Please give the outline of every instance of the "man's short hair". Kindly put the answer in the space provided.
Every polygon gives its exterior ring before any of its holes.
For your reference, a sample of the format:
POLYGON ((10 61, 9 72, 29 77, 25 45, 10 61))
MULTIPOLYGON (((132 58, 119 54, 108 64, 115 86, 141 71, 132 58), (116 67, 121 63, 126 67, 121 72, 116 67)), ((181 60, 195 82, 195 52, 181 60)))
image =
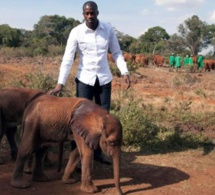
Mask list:
POLYGON ((88 1, 84 3, 82 9, 84 10, 87 5, 92 5, 97 11, 98 9, 98 8, 97 4, 93 1, 88 1))

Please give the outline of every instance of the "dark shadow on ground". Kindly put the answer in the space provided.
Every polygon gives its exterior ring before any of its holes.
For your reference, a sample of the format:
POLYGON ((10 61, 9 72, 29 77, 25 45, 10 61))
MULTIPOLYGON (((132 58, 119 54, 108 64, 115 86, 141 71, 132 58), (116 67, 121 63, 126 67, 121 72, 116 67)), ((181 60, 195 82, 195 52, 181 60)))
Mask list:
MULTIPOLYGON (((135 163, 133 162, 138 154, 139 155, 141 154, 132 152, 130 153, 123 153, 122 158, 121 174, 121 178, 128 178, 128 181, 122 182, 121 183, 122 189, 124 185, 125 186, 133 186, 137 185, 144 184, 147 186, 143 188, 140 188, 132 189, 123 193, 127 194, 144 191, 161 187, 181 182, 182 181, 187 180, 191 177, 188 174, 173 167, 155 166, 156 165, 145 164, 135 163)), ((98 166, 94 166, 96 172, 100 171, 100 172, 104 173, 105 171, 105 174, 96 174, 96 178, 94 179, 101 179, 113 178, 112 169, 112 167, 105 168, 107 169, 103 171, 103 166, 101 170, 101 168, 102 164, 98 166)), ((100 190, 112 187, 114 187, 114 184, 104 184, 106 185, 102 185, 98 186, 100 190)))

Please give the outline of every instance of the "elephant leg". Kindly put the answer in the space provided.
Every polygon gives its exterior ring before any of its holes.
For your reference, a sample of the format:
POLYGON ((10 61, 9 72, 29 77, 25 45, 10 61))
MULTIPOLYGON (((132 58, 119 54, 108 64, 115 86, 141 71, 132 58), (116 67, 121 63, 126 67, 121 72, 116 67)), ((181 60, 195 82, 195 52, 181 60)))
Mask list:
MULTIPOLYGON (((4 127, 0 125, 0 144, 2 139, 5 133, 5 128, 4 127)), ((2 157, 0 157, 0 164, 4 164, 4 161, 2 157)), ((1 120, 1 119, 0 119, 1 120)), ((0 122, 1 122, 1 121, 0 122)), ((0 146, 1 146, 1 145, 0 146)))
POLYGON ((0 165, 5 163, 4 159, 1 157, 0 158, 0 165))
POLYGON ((58 149, 58 165, 57 172, 60 172, 61 170, 62 163, 63 157, 63 150, 64 144, 62 141, 60 144, 59 142, 58 149))
POLYGON ((73 183, 77 182, 76 179, 72 178, 70 178, 71 175, 74 171, 80 159, 80 156, 77 148, 73 149, 70 153, 69 159, 67 165, 65 169, 64 174, 62 178, 62 180, 63 182, 68 184, 69 183, 73 183))
POLYGON ((44 158, 44 165, 45 167, 49 167, 53 165, 53 164, 50 159, 49 156, 49 152, 47 151, 44 158))
POLYGON ((90 149, 85 143, 83 138, 75 133, 74 132, 74 137, 76 141, 76 143, 78 147, 81 158, 82 167, 82 171, 81 180, 82 178, 81 190, 88 193, 93 193, 98 191, 98 188, 93 184, 92 179, 93 163, 93 159, 94 153, 93 149, 90 149))
POLYGON ((24 171, 25 173, 30 174, 32 173, 32 169, 33 165, 34 155, 32 155, 34 154, 30 155, 25 164, 24 171))
POLYGON ((29 150, 28 147, 23 147, 23 142, 22 142, 19 147, 19 149, 15 166, 12 177, 11 182, 10 182, 13 187, 20 188, 25 188, 30 187, 30 183, 29 181, 25 181, 23 177, 23 171, 26 159, 31 155, 31 151, 33 150, 29 150))
POLYGON ((38 150, 35 155, 35 167, 33 171, 33 178, 31 178, 35 181, 43 182, 45 181, 49 181, 49 179, 45 174, 43 171, 43 165, 44 159, 49 147, 45 146, 43 147, 38 149, 38 150))
POLYGON ((17 126, 13 126, 11 127, 7 127, 6 132, 6 136, 8 140, 10 147, 12 160, 14 160, 15 161, 17 156, 17 152, 18 152, 17 146, 15 138, 15 135, 17 131, 17 126))
POLYGON ((27 159, 35 152, 38 147, 37 144, 41 142, 40 141, 38 137, 36 136, 35 135, 37 131, 37 127, 35 121, 31 121, 30 119, 30 122, 24 122, 22 126, 23 130, 23 133, 20 144, 19 145, 18 153, 14 169, 10 184, 14 187, 19 188, 25 188, 30 187, 30 182, 24 180, 23 175, 24 166, 27 159))

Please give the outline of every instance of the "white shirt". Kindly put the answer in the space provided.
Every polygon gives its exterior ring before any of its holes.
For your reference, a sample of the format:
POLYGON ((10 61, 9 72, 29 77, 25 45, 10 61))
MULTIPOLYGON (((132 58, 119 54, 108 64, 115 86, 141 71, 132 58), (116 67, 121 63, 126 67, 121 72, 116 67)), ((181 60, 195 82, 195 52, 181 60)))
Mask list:
POLYGON ((110 24, 101 22, 99 20, 99 25, 95 31, 87 27, 85 23, 79 25, 71 30, 69 37, 67 41, 67 44, 63 58, 60 69, 60 75, 59 73, 58 83, 65 85, 68 75, 73 63, 76 50, 79 54, 80 59, 78 68, 77 77, 80 81, 84 83, 89 85, 94 86, 96 80, 96 76, 98 76, 100 85, 104 85, 108 83, 112 80, 112 75, 109 66, 107 56, 109 48, 116 63, 122 75, 128 72, 127 65, 124 59, 116 36, 114 30, 110 24))

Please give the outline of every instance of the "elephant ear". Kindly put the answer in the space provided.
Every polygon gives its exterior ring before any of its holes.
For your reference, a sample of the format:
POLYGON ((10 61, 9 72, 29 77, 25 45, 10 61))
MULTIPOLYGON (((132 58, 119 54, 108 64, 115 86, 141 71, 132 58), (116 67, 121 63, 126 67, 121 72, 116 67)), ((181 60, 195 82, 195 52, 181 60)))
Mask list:
POLYGON ((105 122, 104 121, 108 112, 108 111, 90 100, 86 100, 81 102, 77 108, 73 111, 72 116, 71 124, 72 130, 73 132, 78 134, 82 137, 83 137, 85 142, 90 148, 94 150, 98 148, 99 144, 100 137, 105 128, 104 126, 105 122))

